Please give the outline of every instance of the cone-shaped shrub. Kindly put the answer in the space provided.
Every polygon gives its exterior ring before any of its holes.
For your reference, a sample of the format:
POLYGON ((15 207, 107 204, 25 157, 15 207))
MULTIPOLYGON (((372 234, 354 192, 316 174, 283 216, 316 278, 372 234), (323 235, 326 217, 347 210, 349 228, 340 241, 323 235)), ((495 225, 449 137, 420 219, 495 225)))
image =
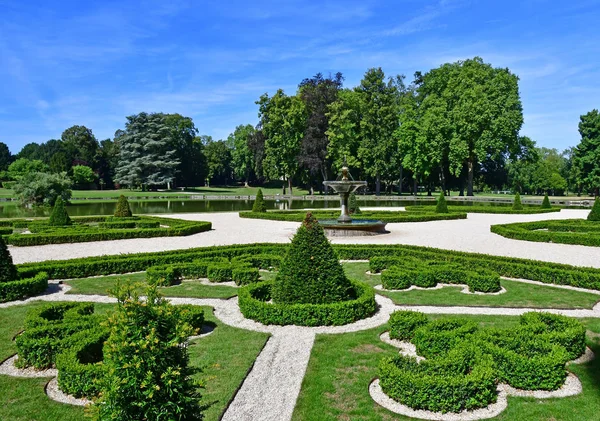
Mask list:
POLYGON ((516 192, 512 208, 514 210, 523 210, 523 205, 522 205, 519 192, 516 192))
POLYGON ((354 192, 350 194, 349 199, 349 203, 348 205, 350 214, 361 214, 361 211, 358 205, 356 197, 356 195, 354 192))
POLYGON ((120 195, 120 196, 117 203, 116 209, 114 215, 116 217, 131 217, 132 213, 129 205, 128 200, 124 195, 120 195))
POLYGON ((17 272, 16 268, 13 263, 12 257, 9 252, 5 242, 0 235, 0 282, 8 282, 13 281, 17 279, 17 272))
POLYGON ((261 189, 258 189, 254 203, 253 202, 252 212, 266 212, 266 205, 263 198, 263 194, 261 189))
POLYGON ((444 194, 443 190, 438 199, 436 207, 436 213, 449 213, 446 200, 444 194))
POLYGON ((338 302, 355 298, 354 290, 350 282, 346 277, 342 267, 322 228, 309 212, 293 238, 287 253, 281 265, 272 290, 272 298, 275 303, 303 303, 320 304, 338 302))
POLYGON ((71 225, 72 222, 66 210, 64 200, 59 196, 56 200, 54 207, 49 219, 49 225, 54 226, 60 226, 71 225))
POLYGON ((588 221, 596 221, 600 222, 600 197, 596 197, 594 204, 587 218, 588 221))
POLYGON ((546 193, 542 202, 541 207, 543 209, 551 209, 551 204, 549 200, 548 194, 546 193))

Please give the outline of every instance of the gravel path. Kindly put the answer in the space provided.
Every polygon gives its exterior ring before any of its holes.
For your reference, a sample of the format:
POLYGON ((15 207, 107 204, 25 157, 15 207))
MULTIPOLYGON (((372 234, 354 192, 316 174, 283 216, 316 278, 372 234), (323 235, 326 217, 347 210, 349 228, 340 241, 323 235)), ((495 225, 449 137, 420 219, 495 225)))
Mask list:
MULTIPOLYGON (((600 247, 593 247, 546 243, 535 243, 508 239, 490 232, 490 225, 495 224, 554 219, 586 218, 588 210, 563 210, 558 213, 529 215, 469 214, 467 220, 436 221, 417 223, 391 223, 386 226, 390 234, 363 237, 333 238, 331 242, 342 244, 407 244, 462 251, 532 259, 600 268, 600 247)), ((246 219, 239 218, 238 213, 205 213, 161 215, 166 217, 190 220, 205 220, 213 222, 213 231, 185 237, 170 237, 52 245, 25 247, 9 247, 15 263, 19 263, 80 257, 174 250, 205 246, 239 244, 261 242, 287 243, 300 223, 246 219)))

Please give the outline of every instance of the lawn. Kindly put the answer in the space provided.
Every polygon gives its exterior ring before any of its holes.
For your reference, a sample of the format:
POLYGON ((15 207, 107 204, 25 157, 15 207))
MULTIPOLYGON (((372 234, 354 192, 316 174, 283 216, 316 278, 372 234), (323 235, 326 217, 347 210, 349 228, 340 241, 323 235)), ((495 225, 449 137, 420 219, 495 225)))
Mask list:
MULTIPOLYGON (((373 379, 377 377, 377 365, 382 357, 392 355, 398 350, 380 341, 379 335, 388 329, 385 325, 378 328, 365 331, 340 335, 318 335, 316 339, 293 417, 294 421, 309 420, 313 421, 346 420, 376 421, 383 420, 411 420, 409 418, 394 414, 378 406, 371 398, 368 392, 368 386, 373 379)), ((579 377, 583 385, 583 393, 575 397, 543 400, 509 397, 508 409, 493 420, 506 421, 571 421, 596 420, 600 411, 600 395, 597 388, 600 383, 600 358, 584 365, 570 365, 569 369, 579 377)), ((461 316, 478 322, 482 325, 498 327, 509 327, 519 322, 519 317, 478 316, 461 316)), ((600 332, 600 322, 588 323, 588 328, 596 332, 600 332)), ((589 342, 596 353, 600 352, 600 344, 596 342, 589 342)))
MULTIPOLYGON (((388 291, 376 291, 379 293, 392 299, 395 304, 402 305, 462 306, 515 307, 539 308, 590 309, 600 300, 600 295, 589 293, 556 288, 548 286, 534 285, 515 281, 501 280, 501 284, 508 292, 498 295, 474 295, 461 293, 462 287, 454 286, 434 290, 388 291)), ((369 268, 369 263, 343 263, 348 277, 366 282, 373 286, 381 283, 379 275, 369 275, 365 273, 369 268)))
MULTIPOLYGON (((91 295, 93 294, 106 295, 109 290, 113 289, 118 280, 124 281, 138 282, 145 285, 146 273, 135 273, 133 274, 117 275, 87 278, 71 280, 64 282, 73 288, 67 294, 80 294, 91 295)), ((206 298, 222 298, 226 299, 237 295, 237 288, 226 286, 214 286, 204 285, 196 281, 185 281, 178 285, 159 288, 160 292, 166 296, 177 297, 206 298)), ((143 290, 143 285, 139 290, 143 290)))
MULTIPOLYGON (((205 313, 207 322, 216 324, 215 331, 209 336, 194 340, 189 347, 191 365, 203 370, 195 376, 206 386, 202 391, 202 404, 205 408, 205 421, 217 421, 238 389, 267 340, 269 335, 235 328, 220 323, 214 316, 211 309, 206 306, 205 313)), ((44 388, 49 379, 21 379, 0 375, 0 420, 23 421, 79 421, 85 418, 83 408, 58 403, 51 400, 44 394, 44 388)), ((0 349, 0 362, 17 352, 12 339, 22 327, 27 310, 42 304, 33 304, 0 309, 0 349)), ((96 304, 97 313, 105 312, 113 306, 96 304)))

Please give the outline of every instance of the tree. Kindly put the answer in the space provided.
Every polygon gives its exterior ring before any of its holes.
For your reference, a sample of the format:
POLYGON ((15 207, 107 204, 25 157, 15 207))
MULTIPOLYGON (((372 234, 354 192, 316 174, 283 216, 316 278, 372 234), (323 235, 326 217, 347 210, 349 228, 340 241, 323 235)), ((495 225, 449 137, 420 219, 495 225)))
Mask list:
POLYGON ((265 202, 264 202, 262 190, 258 189, 252 209, 252 212, 265 212, 267 211, 265 202))
POLYGON ((288 182, 289 193, 292 194, 292 179, 296 175, 298 168, 297 158, 304 133, 306 114, 304 104, 298 96, 288 96, 280 88, 273 97, 263 94, 258 101, 260 124, 265 137, 265 149, 264 170, 270 178, 282 178, 288 182))
POLYGON ((13 180, 20 180, 25 176, 32 173, 41 172, 49 172, 49 167, 40 160, 31 160, 23 158, 19 158, 9 165, 7 172, 7 175, 13 180))
POLYGON ((587 190, 593 192, 596 196, 600 195, 600 115, 599 110, 595 109, 580 117, 579 130, 581 137, 581 142, 577 146, 574 155, 574 164, 578 170, 578 180, 580 185, 587 190))
POLYGON ((172 148, 171 130, 165 121, 165 115, 142 113, 128 117, 124 133, 119 138, 120 156, 115 178, 120 184, 132 187, 165 186, 169 187, 175 177, 175 171, 180 162, 176 157, 176 150, 172 148))
POLYGON ((176 151, 175 156, 179 163, 176 172, 176 182, 178 185, 189 186, 199 185, 203 180, 202 176, 204 172, 202 157, 202 144, 195 141, 198 131, 190 117, 185 117, 179 114, 165 114, 165 122, 171 132, 171 147, 176 151))
POLYGON ((518 210, 523 210, 523 205, 522 205, 519 192, 517 191, 513 202, 512 209, 515 210, 520 211, 518 210))
POLYGON ((362 162, 358 154, 361 138, 360 131, 361 109, 361 97, 359 93, 354 90, 344 89, 338 93, 338 100, 329 105, 327 116, 329 120, 328 130, 326 131, 329 141, 327 148, 327 158, 331 161, 334 168, 341 169, 345 161, 351 169, 362 169, 362 162))
POLYGON ((6 171, 13 160, 13 157, 8 147, 5 143, 0 142, 0 171, 6 171))
POLYGON ((204 147, 204 154, 206 158, 207 168, 207 174, 206 176, 208 184, 219 184, 226 185, 231 177, 231 152, 226 143, 223 140, 215 141, 210 140, 204 147))
POLYGON ((76 186, 80 188, 84 188, 88 186, 96 180, 97 176, 91 168, 87 166, 81 165, 77 165, 73 167, 73 172, 72 179, 76 186))
POLYGON ((445 199, 444 192, 442 191, 438 199, 436 206, 436 213, 449 213, 447 203, 445 199))
POLYGON ((298 158, 300 165, 307 170, 311 177, 311 183, 317 176, 319 191, 322 187, 322 181, 328 180, 332 164, 328 158, 328 148, 329 140, 327 136, 329 125, 328 111, 331 104, 337 101, 339 92, 342 88, 343 80, 342 74, 338 72, 334 77, 330 76, 326 78, 320 73, 309 79, 304 79, 299 85, 299 96, 303 103, 306 110, 306 124, 301 142, 298 158))
POLYGON ((132 214, 128 200, 124 195, 120 195, 119 199, 118 200, 114 214, 115 217, 130 217, 133 215, 132 214))
POLYGON ((33 143, 26 144, 16 156, 17 159, 22 158, 32 160, 36 160, 40 159, 40 150, 41 146, 39 144, 31 142, 33 143))
POLYGON ((518 134, 523 122, 522 108, 518 87, 518 77, 512 74, 508 69, 494 68, 489 64, 485 64, 480 57, 450 64, 446 64, 425 74, 420 87, 420 94, 434 97, 448 112, 448 119, 450 126, 445 139, 449 145, 449 157, 450 169, 457 176, 467 165, 467 195, 473 196, 473 180, 477 165, 489 156, 495 157, 503 153, 516 151, 518 144, 518 134))
POLYGON ((532 184, 531 178, 536 166, 540 160, 540 155, 537 147, 535 141, 526 136, 518 137, 518 145, 517 149, 511 156, 507 165, 508 173, 508 182, 516 192, 520 192, 529 191, 532 184))
POLYGON ((248 124, 246 125, 240 125, 236 127, 233 133, 229 135, 227 142, 231 150, 233 172, 239 177, 243 177, 246 187, 248 187, 251 174, 253 170, 253 153, 250 145, 255 132, 253 125, 248 124))
POLYGON ((109 315, 107 322, 110 334, 104 346, 104 358, 105 376, 101 379, 102 391, 99 401, 95 402, 92 412, 94 419, 104 421, 114 420, 125 421, 146 420, 150 421, 171 420, 189 421, 202 419, 198 388, 192 377, 194 371, 189 365, 187 338, 193 334, 194 330, 190 324, 183 322, 180 311, 159 295, 155 286, 148 288, 146 300, 139 299, 134 286, 118 287, 113 293, 118 301, 116 310, 109 315))
POLYGON ((54 226, 62 226, 71 225, 72 222, 69 216, 65 207, 65 204, 62 198, 58 196, 55 202, 54 207, 49 219, 49 225, 54 226))
POLYGON ((331 245, 325 236, 323 229, 309 212, 293 238, 281 265, 272 290, 273 301, 277 303, 301 303, 320 304, 338 302, 354 298, 354 291, 331 245))
POLYGON ((96 161, 97 161, 97 166, 99 182, 101 187, 106 186, 113 187, 114 182, 115 170, 118 166, 120 150, 119 147, 119 137, 122 131, 118 131, 115 134, 115 140, 107 139, 101 141, 96 161))
POLYGON ((60 197, 66 202, 70 199, 71 195, 72 182, 66 173, 58 173, 58 174, 42 172, 33 172, 25 175, 15 183, 13 189, 19 200, 22 205, 46 205, 53 206, 57 198, 60 197))
POLYGON ((252 136, 250 136, 248 145, 252 155, 252 168, 257 178, 261 179, 265 176, 263 168, 263 163, 265 156, 265 139, 264 134, 262 130, 259 125, 254 132, 252 136))
POLYGON ((92 132, 92 130, 84 126, 75 125, 67 129, 62 133, 61 137, 64 147, 65 147, 74 163, 86 165, 94 167, 95 163, 95 158, 99 148, 99 144, 92 132))
POLYGON ((15 266, 13 262, 12 257, 2 236, 0 236, 0 283, 13 281, 18 278, 18 274, 15 266))
POLYGON ((593 205, 591 210, 587 217, 587 220, 590 221, 600 222, 600 197, 596 197, 596 198, 593 205))

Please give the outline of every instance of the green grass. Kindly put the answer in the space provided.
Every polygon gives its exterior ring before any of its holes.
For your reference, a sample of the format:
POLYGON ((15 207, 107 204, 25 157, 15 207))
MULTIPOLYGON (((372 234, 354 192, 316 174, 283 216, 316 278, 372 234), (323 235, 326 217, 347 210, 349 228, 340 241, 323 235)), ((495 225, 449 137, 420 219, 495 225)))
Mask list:
POLYGON ((0 188, 0 198, 10 198, 15 197, 14 194, 14 192, 10 189, 0 188))
MULTIPOLYGON (((600 299, 600 295, 545 286, 528 284, 515 281, 502 280, 501 284, 508 292, 498 295, 474 295, 461 293, 462 287, 454 286, 435 290, 387 291, 376 291, 379 293, 392 299, 395 304, 404 305, 460 306, 513 307, 543 308, 580 309, 591 309, 600 299)), ((345 263, 344 267, 348 276, 353 279, 361 280, 374 286, 381 283, 379 275, 369 275, 365 273, 369 268, 368 263, 345 263)))
MULTIPOLYGON (((71 280, 64 282, 73 288, 67 294, 103 295, 107 295, 108 291, 114 288, 118 280, 123 281, 138 282, 145 285, 146 273, 133 273, 135 274, 115 275, 71 280)), ((175 297, 208 298, 230 298, 237 295, 237 288, 226 286, 213 286, 203 285, 195 281, 184 281, 179 285, 159 288, 160 292, 166 296, 175 297)), ((140 292, 144 289, 142 285, 140 292)))
MULTIPOLYGON (((387 329, 387 325, 375 329, 359 332, 340 335, 318 335, 316 339, 293 417, 295 421, 312 420, 310 421, 349 420, 355 421, 408 420, 412 419, 389 412, 375 403, 368 394, 368 386, 372 380, 377 377, 377 365, 382 357, 393 355, 397 350, 381 341, 378 336, 387 329)), ((493 420, 506 421, 585 421, 597 420, 600 412, 600 358, 584 365, 570 365, 569 369, 579 377, 583 385, 583 393, 575 397, 543 400, 509 397, 508 409, 493 420)), ((459 316, 476 321, 485 326, 506 327, 514 326, 518 321, 518 317, 478 316, 459 316)), ((600 333, 600 323, 595 321, 587 327, 600 333)), ((596 353, 600 352, 598 342, 590 343, 596 353)))
MULTIPOLYGON (((268 334, 244 330, 228 326, 219 322, 214 316, 211 308, 205 307, 206 321, 216 325, 215 331, 209 336, 192 341, 189 348, 191 365, 202 370, 195 376, 206 386, 201 390, 202 396, 201 404, 205 407, 205 421, 217 421, 236 392, 268 338, 268 334)), ((44 388, 49 379, 21 379, 0 375, 0 420, 13 421, 79 421, 84 419, 84 412, 82 408, 58 403, 51 400, 44 394, 44 388)), ((0 309, 0 362, 16 353, 16 348, 12 338, 21 330, 27 310, 43 304, 39 303, 0 309)), ((96 304, 96 313, 103 313, 111 309, 112 305, 96 304)))

